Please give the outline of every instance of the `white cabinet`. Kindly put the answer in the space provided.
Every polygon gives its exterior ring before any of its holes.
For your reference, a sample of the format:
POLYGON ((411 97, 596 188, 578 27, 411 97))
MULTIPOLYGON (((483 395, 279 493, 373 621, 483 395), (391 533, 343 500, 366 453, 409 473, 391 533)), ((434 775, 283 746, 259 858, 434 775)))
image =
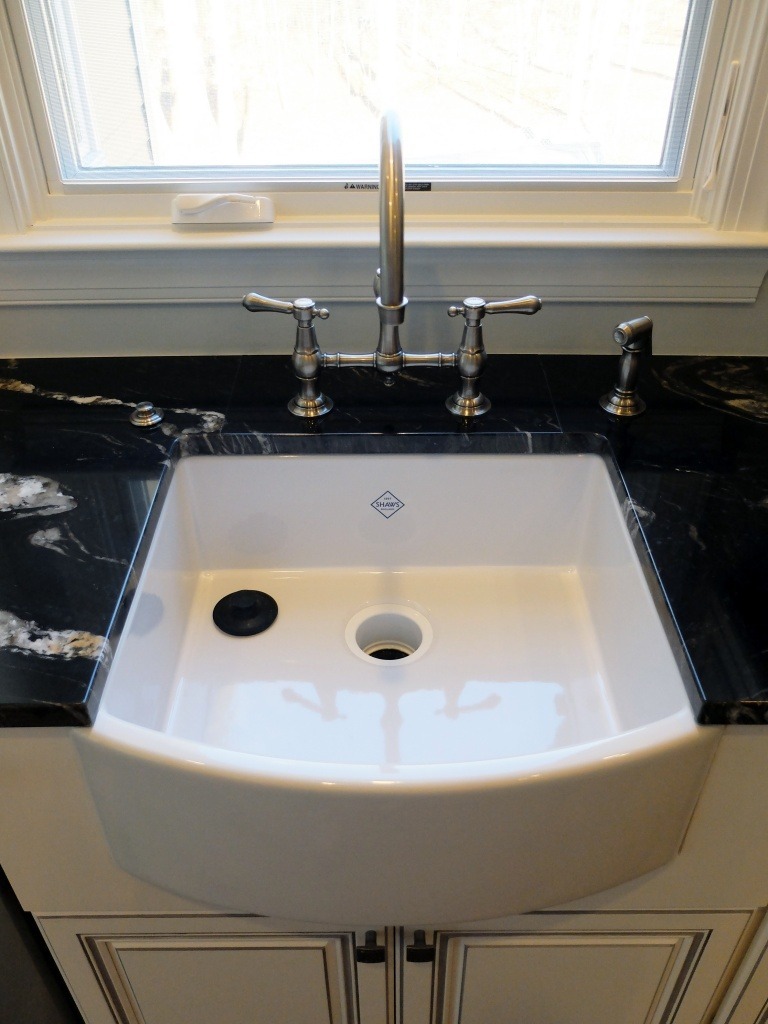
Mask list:
POLYGON ((720 1007, 713 1024, 768 1024, 768 917, 766 915, 740 965, 730 988, 720 1007))
POLYGON ((41 917, 38 921, 89 1024, 244 1024, 622 1024, 701 1024, 710 1020, 738 950, 750 928, 750 913, 716 913, 532 914, 488 925, 426 931, 424 937, 402 929, 380 929, 373 933, 279 925, 264 918, 174 915, 165 917, 41 917))
POLYGON ((569 915, 545 914, 516 919, 512 928, 438 932, 435 937, 436 966, 432 989, 433 1007, 432 1024, 612 1024, 699 1024, 706 1021, 750 920, 747 914, 636 914, 628 915, 598 914, 569 915))
POLYGON ((174 916, 162 917, 44 917, 38 921, 87 1023, 96 1024, 252 1024, 386 1024, 386 964, 366 964, 361 986, 357 986, 355 957, 356 939, 354 932, 300 929, 285 931, 263 918, 174 916))

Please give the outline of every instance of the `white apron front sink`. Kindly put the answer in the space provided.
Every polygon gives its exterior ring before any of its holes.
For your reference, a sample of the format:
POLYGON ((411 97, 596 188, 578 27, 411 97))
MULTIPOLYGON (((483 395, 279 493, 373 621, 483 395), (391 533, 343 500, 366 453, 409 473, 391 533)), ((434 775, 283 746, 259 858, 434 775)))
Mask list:
POLYGON ((83 762, 114 856, 127 871, 176 892, 224 908, 308 921, 423 925, 495 917, 564 903, 641 875, 676 855, 720 731, 696 726, 686 691, 684 658, 636 537, 637 524, 611 464, 600 455, 481 452, 458 453, 205 455, 181 458, 176 466, 94 726, 80 737, 83 762), (256 636, 230 636, 213 623, 212 610, 223 596, 245 589, 268 593, 278 605, 275 622, 256 636))

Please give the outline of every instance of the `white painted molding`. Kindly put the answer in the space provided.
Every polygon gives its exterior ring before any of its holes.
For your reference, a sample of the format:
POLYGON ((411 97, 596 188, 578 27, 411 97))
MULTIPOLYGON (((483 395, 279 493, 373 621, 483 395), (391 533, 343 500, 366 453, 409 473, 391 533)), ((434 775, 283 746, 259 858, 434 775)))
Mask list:
POLYGON ((42 216, 47 189, 30 112, 26 99, 25 89, 12 41, 12 34, 5 6, 0 4, 0 229, 4 232, 23 233, 42 216))
MULTIPOLYGON (((377 257, 372 235, 368 245, 335 248, 178 250, 142 249, 134 251, 0 252, 0 307, 164 305, 230 305, 251 289, 285 299, 308 295, 322 302, 370 303, 377 257)), ((417 247, 406 249, 406 292, 411 300, 455 302, 472 293, 494 298, 534 292, 550 303, 692 303, 753 304, 768 268, 768 248, 676 248, 660 246, 615 250, 609 246, 535 247, 513 244, 505 246, 417 247)))
POLYGON ((768 224, 768 190, 765 177, 765 155, 768 148, 768 103, 765 96, 768 83, 768 5, 740 1, 733 4, 725 32, 717 82, 713 94, 714 116, 709 119, 702 147, 703 163, 709 172, 699 176, 694 191, 691 212, 718 230, 730 231, 742 229, 763 230, 768 224), (726 104, 726 97, 735 63, 737 71, 730 101, 726 104), (725 122, 721 127, 720 119, 727 104, 725 122))

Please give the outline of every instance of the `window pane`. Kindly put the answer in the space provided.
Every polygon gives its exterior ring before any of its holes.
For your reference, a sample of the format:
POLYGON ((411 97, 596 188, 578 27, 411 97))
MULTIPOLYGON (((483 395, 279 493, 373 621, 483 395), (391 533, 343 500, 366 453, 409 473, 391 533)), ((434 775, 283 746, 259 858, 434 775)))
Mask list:
POLYGON ((136 176, 190 178, 206 168, 242 176, 244 168, 267 179, 337 176, 370 168, 376 156, 379 110, 392 106, 400 113, 408 169, 422 167, 431 177, 674 176, 678 169, 711 0, 226 0, 24 0, 64 180, 94 180, 136 176))

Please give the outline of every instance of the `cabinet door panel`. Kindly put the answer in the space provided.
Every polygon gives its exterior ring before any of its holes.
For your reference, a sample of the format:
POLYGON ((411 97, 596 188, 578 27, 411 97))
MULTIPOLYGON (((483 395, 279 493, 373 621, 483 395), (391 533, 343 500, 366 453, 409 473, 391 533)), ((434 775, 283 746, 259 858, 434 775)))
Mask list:
POLYGON ((166 935, 106 936, 91 935, 84 938, 84 946, 119 1019, 126 1024, 238 1024, 349 1024, 353 1020, 349 941, 341 936, 261 935, 166 935))
MULTIPOLYGON (((595 1024, 698 1024, 710 1020, 737 961, 755 931, 756 915, 743 911, 704 911, 603 913, 586 911, 574 913, 543 912, 496 921, 494 928, 462 927, 435 932, 437 954, 432 989, 431 1024, 595 1024)), ((408 984, 423 984, 418 978, 408 976, 408 984)))
POLYGON ((671 934, 555 935, 500 935, 488 936, 459 936, 448 939, 446 946, 446 978, 440 1024, 486 1024, 490 1019, 500 1024, 575 1024, 660 1024, 669 1018, 666 1012, 693 961, 704 936, 671 934))

